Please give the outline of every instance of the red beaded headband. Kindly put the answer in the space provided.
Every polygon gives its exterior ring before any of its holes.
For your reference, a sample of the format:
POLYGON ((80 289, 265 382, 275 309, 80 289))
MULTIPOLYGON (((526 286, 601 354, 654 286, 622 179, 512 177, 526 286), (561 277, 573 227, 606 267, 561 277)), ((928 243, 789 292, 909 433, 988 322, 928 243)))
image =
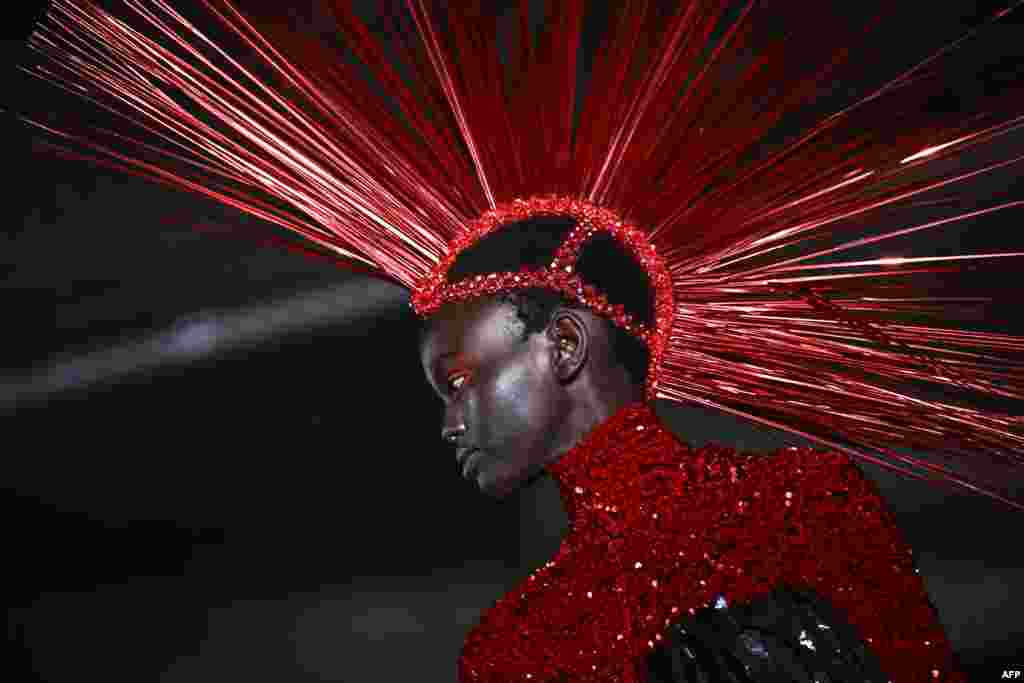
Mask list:
POLYGON ((540 287, 559 292, 612 322, 643 342, 649 348, 650 358, 645 393, 648 401, 656 400, 661 361, 672 319, 673 303, 670 273, 644 232, 625 222, 615 213, 583 200, 553 196, 518 199, 489 211, 468 226, 451 244, 449 252, 417 287, 412 296, 412 307, 420 317, 426 318, 443 305, 525 288, 540 287), (577 223, 548 267, 482 275, 452 283, 447 282, 446 274, 461 252, 492 231, 504 225, 540 215, 573 217, 577 223), (632 319, 620 305, 612 305, 604 295, 572 273, 582 245, 599 230, 610 233, 634 255, 647 273, 655 294, 654 329, 632 319))

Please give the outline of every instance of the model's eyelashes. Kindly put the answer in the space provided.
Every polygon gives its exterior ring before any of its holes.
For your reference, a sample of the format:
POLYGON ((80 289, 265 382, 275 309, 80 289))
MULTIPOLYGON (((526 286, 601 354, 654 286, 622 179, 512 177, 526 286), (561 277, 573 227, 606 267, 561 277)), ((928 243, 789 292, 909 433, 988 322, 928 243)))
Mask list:
POLYGON ((466 378, 467 378, 466 373, 458 373, 449 376, 445 381, 446 392, 450 395, 456 394, 464 385, 466 378), (464 381, 457 386, 453 386, 453 383, 457 380, 462 380, 464 381))

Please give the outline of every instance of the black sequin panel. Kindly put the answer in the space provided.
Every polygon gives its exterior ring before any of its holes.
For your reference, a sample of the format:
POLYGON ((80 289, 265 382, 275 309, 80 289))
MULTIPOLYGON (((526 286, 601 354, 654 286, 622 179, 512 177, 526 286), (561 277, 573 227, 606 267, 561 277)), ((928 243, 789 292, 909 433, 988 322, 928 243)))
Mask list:
POLYGON ((879 661, 869 650, 846 620, 824 600, 808 591, 778 588, 770 594, 743 605, 730 605, 725 596, 719 596, 714 605, 670 626, 662 644, 648 657, 649 683, 884 683, 890 679, 881 670, 879 661))

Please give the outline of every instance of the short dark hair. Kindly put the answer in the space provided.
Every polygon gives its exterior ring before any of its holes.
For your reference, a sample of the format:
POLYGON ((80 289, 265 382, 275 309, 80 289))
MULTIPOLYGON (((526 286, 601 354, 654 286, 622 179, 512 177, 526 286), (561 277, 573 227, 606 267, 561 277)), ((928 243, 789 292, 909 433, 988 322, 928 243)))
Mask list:
MULTIPOLYGON (((541 216, 509 224, 497 229, 461 253, 447 273, 447 280, 452 283, 468 278, 495 272, 516 271, 523 267, 538 268, 550 265, 558 248, 576 224, 574 218, 541 216)), ((585 283, 593 286, 613 304, 619 304, 636 320, 650 326, 653 320, 653 294, 647 274, 632 254, 609 233, 599 232, 586 242, 580 252, 574 271, 585 283)), ((492 299, 515 306, 518 318, 524 323, 523 342, 529 335, 542 331, 549 324, 556 307, 586 309, 583 305, 556 292, 543 288, 529 288, 496 295, 492 299)), ((602 318, 609 335, 613 357, 627 372, 631 380, 639 386, 645 383, 650 353, 644 343, 607 319, 602 318)), ((421 333, 425 335, 430 326, 428 320, 421 333)))

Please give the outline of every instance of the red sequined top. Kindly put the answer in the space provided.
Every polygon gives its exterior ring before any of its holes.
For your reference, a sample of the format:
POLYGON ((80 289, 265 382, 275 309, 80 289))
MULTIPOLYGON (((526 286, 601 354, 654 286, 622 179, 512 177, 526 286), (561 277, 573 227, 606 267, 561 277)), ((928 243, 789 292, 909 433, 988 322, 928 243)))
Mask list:
POLYGON ((951 650, 908 548, 873 483, 845 455, 794 447, 767 454, 741 454, 724 447, 689 448, 664 427, 651 408, 639 402, 625 407, 594 429, 547 470, 556 478, 571 525, 555 556, 488 609, 467 636, 458 665, 460 681, 617 681, 622 683, 646 680, 646 656, 661 642, 668 625, 723 597, 738 604, 767 593, 780 582, 808 587, 844 613, 896 683, 966 680, 955 668, 951 650))

